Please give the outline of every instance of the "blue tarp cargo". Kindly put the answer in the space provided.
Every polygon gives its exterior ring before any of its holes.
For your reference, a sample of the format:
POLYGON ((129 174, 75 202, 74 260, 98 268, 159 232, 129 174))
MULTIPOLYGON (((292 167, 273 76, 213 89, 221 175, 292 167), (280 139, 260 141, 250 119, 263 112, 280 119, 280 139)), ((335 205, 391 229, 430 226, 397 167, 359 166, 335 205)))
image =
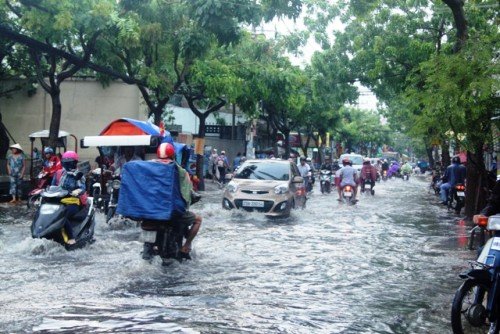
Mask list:
POLYGON ((175 164, 166 164, 161 162, 151 161, 131 161, 124 164, 121 177, 122 179, 118 204, 117 213, 130 218, 141 220, 147 219, 154 220, 170 220, 173 216, 182 215, 185 211, 185 203, 181 195, 179 181, 178 170, 175 164))

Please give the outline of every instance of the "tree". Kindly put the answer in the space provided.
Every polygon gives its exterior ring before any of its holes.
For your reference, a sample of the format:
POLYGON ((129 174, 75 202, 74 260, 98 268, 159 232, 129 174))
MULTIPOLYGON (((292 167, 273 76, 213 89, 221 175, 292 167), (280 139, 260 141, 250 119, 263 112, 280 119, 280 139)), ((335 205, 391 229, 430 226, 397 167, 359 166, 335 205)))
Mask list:
MULTIPOLYGON (((13 32, 23 32, 24 36, 28 36, 37 41, 44 41, 46 46, 50 46, 80 58, 82 63, 74 63, 53 53, 44 53, 43 49, 32 44, 26 43, 30 50, 31 57, 34 63, 38 82, 45 91, 51 96, 52 104, 52 115, 50 124, 49 145, 54 147, 57 141, 62 111, 60 96, 60 85, 67 79, 74 75, 83 68, 85 63, 89 61, 102 27, 106 25, 113 1, 100 1, 99 3, 89 0, 75 2, 69 1, 54 1, 48 0, 35 2, 31 1, 7 1, 4 10, 8 9, 7 16, 10 20, 10 27, 2 27, 4 34, 9 30, 13 32)), ((11 34, 9 40, 19 42, 19 39, 13 39, 11 34)))

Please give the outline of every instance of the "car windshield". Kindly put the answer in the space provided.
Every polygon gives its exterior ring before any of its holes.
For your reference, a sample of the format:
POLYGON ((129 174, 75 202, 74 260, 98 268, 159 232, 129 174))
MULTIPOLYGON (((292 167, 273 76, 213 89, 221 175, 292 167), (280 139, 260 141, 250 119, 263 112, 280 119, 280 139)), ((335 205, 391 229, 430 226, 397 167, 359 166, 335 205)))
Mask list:
POLYGON ((270 180, 289 180, 290 167, 288 164, 280 163, 258 162, 249 162, 244 164, 241 168, 239 168, 235 178, 240 179, 247 179, 270 180))
POLYGON ((343 156, 340 160, 342 161, 343 158, 349 158, 349 159, 352 163, 352 165, 362 165, 363 163, 363 158, 360 156, 351 156, 345 155, 347 156, 343 156))

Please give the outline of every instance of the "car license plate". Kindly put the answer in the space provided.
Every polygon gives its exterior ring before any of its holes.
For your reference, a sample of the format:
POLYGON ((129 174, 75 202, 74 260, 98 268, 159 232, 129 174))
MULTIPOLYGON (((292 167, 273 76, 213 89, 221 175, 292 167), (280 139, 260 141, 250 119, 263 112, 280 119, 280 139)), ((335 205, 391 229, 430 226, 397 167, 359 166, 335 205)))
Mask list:
POLYGON ((253 201, 245 200, 242 202, 242 206, 247 207, 252 207, 263 208, 264 206, 264 202, 262 201, 253 201))
POLYGON ((344 192, 344 196, 347 197, 352 197, 352 193, 350 192, 344 192))
POLYGON ((465 193, 463 192, 457 192, 457 195, 460 197, 465 197, 465 193))

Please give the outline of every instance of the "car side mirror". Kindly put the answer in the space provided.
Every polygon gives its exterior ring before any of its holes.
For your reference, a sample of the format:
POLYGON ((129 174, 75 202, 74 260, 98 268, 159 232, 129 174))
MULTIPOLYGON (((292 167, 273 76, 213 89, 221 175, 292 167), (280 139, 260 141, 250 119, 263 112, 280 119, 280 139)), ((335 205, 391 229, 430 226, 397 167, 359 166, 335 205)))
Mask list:
POLYGON ((304 182, 303 177, 299 176, 294 176, 292 182, 293 183, 302 183, 304 182))

